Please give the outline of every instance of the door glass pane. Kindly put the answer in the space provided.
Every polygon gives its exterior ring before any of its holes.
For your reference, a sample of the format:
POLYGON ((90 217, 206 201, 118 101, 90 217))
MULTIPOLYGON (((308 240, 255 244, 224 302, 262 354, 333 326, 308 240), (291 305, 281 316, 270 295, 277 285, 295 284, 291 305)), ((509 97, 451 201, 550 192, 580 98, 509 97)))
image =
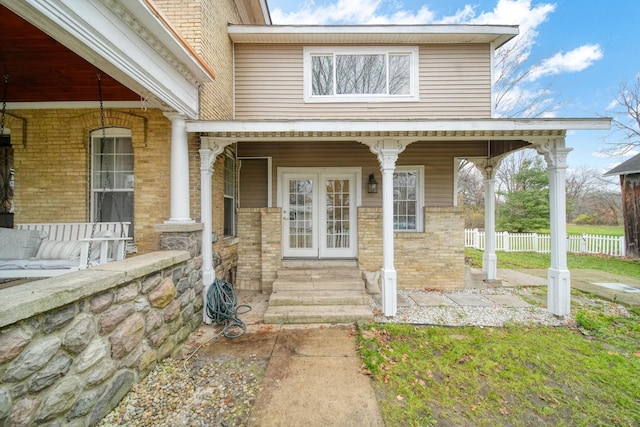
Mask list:
POLYGON ((326 246, 328 249, 337 248, 350 248, 349 230, 350 228, 349 213, 349 200, 350 202, 348 180, 325 180, 326 198, 326 204, 327 214, 326 219, 326 246))
POLYGON ((313 242, 312 238, 313 226, 313 208, 312 203, 313 199, 312 186, 312 180, 308 179, 292 179, 289 183, 289 244, 290 248, 312 248, 313 242))

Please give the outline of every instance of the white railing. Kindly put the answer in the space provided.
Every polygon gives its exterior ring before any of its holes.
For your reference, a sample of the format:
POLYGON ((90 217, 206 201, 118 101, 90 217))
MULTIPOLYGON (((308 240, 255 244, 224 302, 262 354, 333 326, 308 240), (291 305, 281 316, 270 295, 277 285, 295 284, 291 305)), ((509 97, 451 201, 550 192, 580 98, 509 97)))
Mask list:
MULTIPOLYGON (((602 254, 613 256, 626 256, 625 240, 624 236, 601 236, 595 235, 583 234, 581 235, 567 235, 567 252, 577 253, 602 254)), ((514 252, 529 252, 550 253, 550 234, 496 232, 495 238, 497 251, 514 252)), ((485 232, 477 229, 465 229, 465 247, 469 247, 481 250, 485 249, 485 232)))

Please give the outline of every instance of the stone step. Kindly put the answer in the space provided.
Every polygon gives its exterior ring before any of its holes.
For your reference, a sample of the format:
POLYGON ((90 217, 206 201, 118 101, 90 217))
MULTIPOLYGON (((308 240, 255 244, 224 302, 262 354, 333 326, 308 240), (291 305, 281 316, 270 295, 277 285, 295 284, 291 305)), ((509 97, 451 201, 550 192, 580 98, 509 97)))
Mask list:
POLYGON ((365 290, 364 282, 360 279, 348 278, 333 278, 307 279, 296 277, 287 277, 285 278, 278 278, 273 283, 273 292, 302 290, 307 291, 325 291, 334 290, 338 291, 357 290, 365 290))
POLYGON ((303 291, 299 290, 285 291, 277 291, 272 293, 269 302, 270 305, 277 306, 293 306, 298 305, 302 306, 317 305, 325 306, 330 305, 368 305, 369 301, 369 296, 361 289, 359 290, 337 291, 303 291))
POLYGON ((303 268, 322 269, 344 267, 358 267, 358 261, 355 259, 284 259, 282 262, 282 267, 286 269, 291 268, 303 268))
POLYGON ((269 324, 279 324, 284 323, 288 324, 337 323, 345 323, 368 322, 373 320, 373 312, 369 306, 359 305, 297 306, 274 306, 270 304, 264 316, 264 323, 269 324))
POLYGON ((278 270, 277 275, 280 278, 286 278, 291 277, 319 279, 327 278, 350 278, 361 279, 362 275, 358 268, 350 267, 318 268, 304 268, 282 268, 278 270))

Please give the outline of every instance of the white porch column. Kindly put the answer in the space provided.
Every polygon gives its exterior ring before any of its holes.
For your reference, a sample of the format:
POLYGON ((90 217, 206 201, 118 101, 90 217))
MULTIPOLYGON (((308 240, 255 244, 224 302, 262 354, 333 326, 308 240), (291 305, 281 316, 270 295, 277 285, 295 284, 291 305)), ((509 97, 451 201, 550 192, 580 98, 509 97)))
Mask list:
POLYGON ((383 264, 381 276, 382 276, 382 307, 384 315, 391 318, 397 314, 397 276, 394 263, 393 190, 393 176, 398 155, 405 149, 409 142, 404 142, 392 139, 386 139, 375 142, 375 144, 369 145, 372 152, 376 154, 381 167, 382 177, 383 215, 383 264))
POLYGON ((204 289, 203 290, 203 298, 204 302, 203 319, 206 324, 212 324, 212 319, 207 316, 206 308, 208 291, 215 279, 215 271, 213 266, 212 247, 213 242, 212 235, 212 195, 211 191, 213 168, 217 156, 223 152, 226 145, 232 142, 223 143, 217 142, 208 137, 201 137, 201 149, 199 149, 201 165, 200 169, 201 171, 201 220, 203 224, 202 247, 202 252, 203 262, 202 269, 204 289))
POLYGON ((189 183, 189 170, 188 147, 187 135, 185 121, 185 117, 179 113, 163 113, 171 122, 171 152, 170 175, 170 218, 164 223, 194 223, 190 216, 189 183))
POLYGON ((482 170, 484 178, 484 198, 485 210, 484 214, 485 232, 485 250, 483 256, 483 265, 482 269, 486 274, 489 281, 497 279, 497 267, 496 244, 495 234, 496 232, 496 216, 495 195, 496 183, 495 176, 501 160, 491 159, 486 159, 482 170))
POLYGON ((551 251, 551 264, 548 270, 548 311, 557 316, 566 316, 570 314, 570 273, 567 266, 566 229, 566 170, 567 166, 566 159, 572 148, 566 148, 564 138, 559 138, 536 145, 538 152, 544 156, 548 166, 549 182, 550 213, 551 251))

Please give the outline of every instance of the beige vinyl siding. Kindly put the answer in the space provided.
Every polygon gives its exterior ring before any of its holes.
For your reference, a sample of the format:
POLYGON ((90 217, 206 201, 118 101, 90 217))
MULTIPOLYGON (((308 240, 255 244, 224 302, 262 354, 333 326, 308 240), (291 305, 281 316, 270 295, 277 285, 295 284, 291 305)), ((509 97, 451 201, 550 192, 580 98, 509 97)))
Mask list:
POLYGON ((490 50, 488 45, 420 45, 419 62, 420 100, 416 102, 304 103, 303 45, 263 45, 237 44, 235 48, 235 112, 237 120, 255 120, 274 119, 285 120, 308 119, 424 119, 463 118, 489 118, 491 113, 491 85, 490 50))
MULTIPOLYGON (((240 142, 238 146, 238 156, 243 157, 255 157, 272 156, 272 186, 273 206, 277 206, 277 171, 279 167, 298 167, 302 168, 321 167, 362 167, 362 181, 361 186, 362 206, 379 207, 382 203, 382 178, 378 161, 375 155, 371 153, 368 147, 357 142, 284 142, 280 143, 240 142), (368 194, 366 181, 372 172, 379 184, 378 194, 368 194)), ((418 142, 412 144, 398 157, 397 166, 408 166, 425 165, 425 205, 436 207, 453 206, 454 157, 479 157, 486 154, 486 142, 480 142, 448 142, 444 143, 418 142)), ((244 187, 243 192, 252 190, 244 187)))
POLYGON ((239 208, 256 208, 267 207, 268 203, 268 159, 240 159, 241 163, 239 177, 239 208))

